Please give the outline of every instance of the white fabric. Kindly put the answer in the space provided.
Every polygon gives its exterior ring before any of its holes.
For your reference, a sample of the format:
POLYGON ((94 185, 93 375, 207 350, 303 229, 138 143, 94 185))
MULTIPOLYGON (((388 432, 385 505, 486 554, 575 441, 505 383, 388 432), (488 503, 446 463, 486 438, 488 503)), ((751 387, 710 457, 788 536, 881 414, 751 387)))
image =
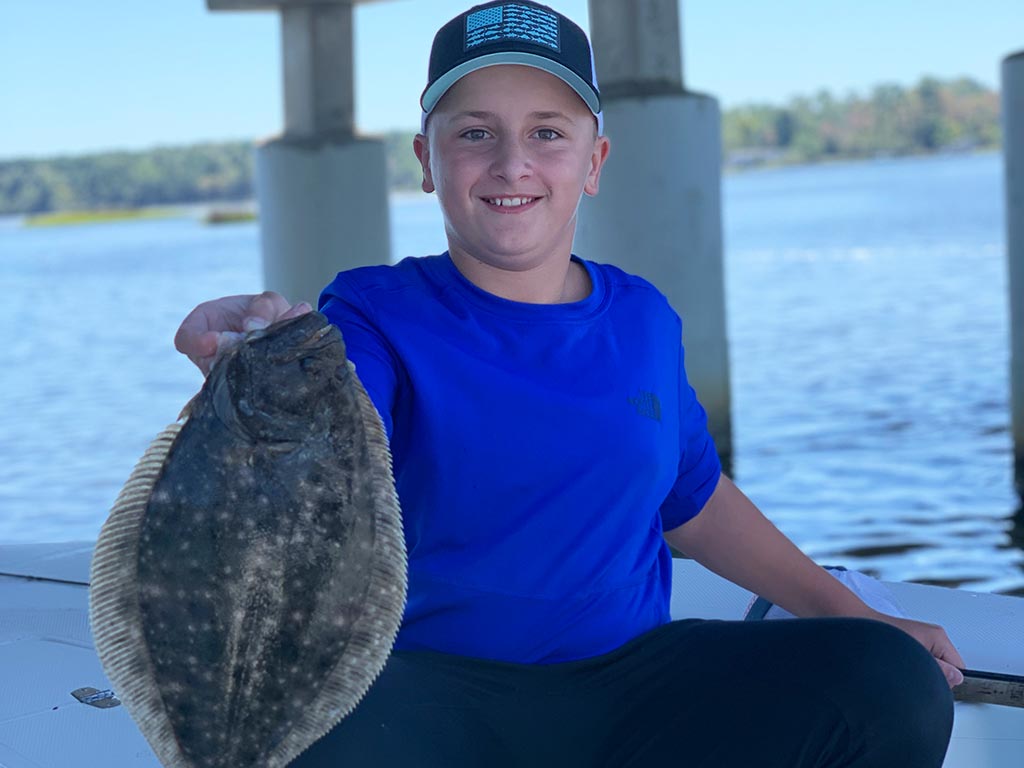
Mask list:
MULTIPOLYGON (((906 617, 906 613, 888 587, 880 581, 866 574, 856 571, 831 568, 825 568, 828 572, 861 598, 869 606, 883 613, 899 617, 906 617)), ((766 619, 795 618, 795 616, 776 605, 772 605, 763 618, 766 619)), ((756 597, 747 607, 747 614, 755 603, 756 597)))

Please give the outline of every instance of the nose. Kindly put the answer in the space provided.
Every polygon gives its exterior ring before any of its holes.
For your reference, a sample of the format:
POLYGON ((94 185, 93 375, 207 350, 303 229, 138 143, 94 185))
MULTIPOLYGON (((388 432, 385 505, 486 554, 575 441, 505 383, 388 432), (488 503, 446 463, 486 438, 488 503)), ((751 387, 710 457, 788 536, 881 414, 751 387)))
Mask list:
POLYGON ((508 182, 514 182, 529 177, 532 173, 532 162, 527 148, 520 140, 510 137, 502 137, 495 144, 493 161, 491 165, 491 175, 508 182))

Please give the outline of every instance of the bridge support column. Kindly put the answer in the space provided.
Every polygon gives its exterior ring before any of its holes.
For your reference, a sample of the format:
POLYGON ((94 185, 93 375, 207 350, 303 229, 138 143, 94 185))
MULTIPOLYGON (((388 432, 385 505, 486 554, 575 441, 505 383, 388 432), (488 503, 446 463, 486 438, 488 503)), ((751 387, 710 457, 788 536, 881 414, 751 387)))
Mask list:
POLYGON ((731 472, 732 451, 731 402, 725 310, 721 206, 721 161, 720 112, 716 99, 684 90, 678 0, 589 0, 591 35, 607 133, 612 143, 611 158, 603 171, 599 194, 581 206, 575 249, 586 258, 614 263, 653 282, 683 318, 687 374, 708 414, 710 429, 727 472, 731 472))
POLYGON ((1005 58, 1002 64, 1002 108, 1006 203, 1006 235, 1009 277, 1010 311, 1012 433, 1014 450, 1016 487, 1019 495, 1024 499, 1024 50, 1005 58))
POLYGON ((281 15, 285 126, 283 134, 256 148, 256 183, 259 205, 265 287, 279 292, 292 301, 306 300, 315 305, 319 291, 341 270, 390 260, 390 237, 385 149, 382 140, 357 137, 354 122, 353 8, 360 0, 206 0, 209 10, 279 10, 281 15))

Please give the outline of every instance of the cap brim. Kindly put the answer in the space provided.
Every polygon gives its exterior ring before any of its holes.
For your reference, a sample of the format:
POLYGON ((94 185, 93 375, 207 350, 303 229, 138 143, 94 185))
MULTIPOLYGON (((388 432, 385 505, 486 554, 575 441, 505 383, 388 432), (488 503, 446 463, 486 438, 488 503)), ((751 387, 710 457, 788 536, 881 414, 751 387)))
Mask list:
POLYGON ((559 78, 576 92, 595 116, 600 115, 601 109, 599 98, 589 84, 570 69, 546 57, 530 53, 507 51, 483 55, 472 59, 453 68, 440 77, 425 90, 421 98, 421 106, 424 113, 429 114, 441 98, 459 79, 472 72, 485 67, 506 64, 515 64, 529 66, 545 71, 559 78))

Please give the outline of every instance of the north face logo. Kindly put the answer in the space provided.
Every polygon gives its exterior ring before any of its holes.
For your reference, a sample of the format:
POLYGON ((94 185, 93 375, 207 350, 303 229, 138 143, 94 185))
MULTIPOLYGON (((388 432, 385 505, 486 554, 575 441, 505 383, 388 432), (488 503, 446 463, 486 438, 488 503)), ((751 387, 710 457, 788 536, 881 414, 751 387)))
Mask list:
POLYGON ((636 396, 628 399, 631 404, 636 408, 639 415, 652 419, 656 421, 660 422, 661 418, 661 407, 658 398, 654 393, 641 390, 636 396))

